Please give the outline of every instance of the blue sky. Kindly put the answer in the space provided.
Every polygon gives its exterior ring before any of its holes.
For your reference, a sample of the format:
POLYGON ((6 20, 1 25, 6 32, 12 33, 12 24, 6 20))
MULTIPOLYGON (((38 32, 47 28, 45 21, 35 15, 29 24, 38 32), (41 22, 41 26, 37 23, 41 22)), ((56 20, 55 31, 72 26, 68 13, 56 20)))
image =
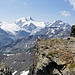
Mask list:
POLYGON ((21 17, 26 17, 31 16, 34 20, 38 21, 51 22, 57 20, 61 20, 72 25, 73 24, 75 24, 75 19, 74 21, 75 17, 75 0, 0 0, 0 21, 13 22, 17 19, 21 17))

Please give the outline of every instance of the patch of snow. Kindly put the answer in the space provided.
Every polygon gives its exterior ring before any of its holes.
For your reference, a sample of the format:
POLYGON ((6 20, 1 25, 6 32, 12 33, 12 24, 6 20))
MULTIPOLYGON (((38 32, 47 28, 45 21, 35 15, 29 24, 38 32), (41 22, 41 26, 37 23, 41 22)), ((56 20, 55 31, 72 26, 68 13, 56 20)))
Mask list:
POLYGON ((50 31, 50 28, 49 28, 47 33, 45 34, 48 35, 50 31))
POLYGON ((52 28, 51 33, 55 34, 54 28, 53 30, 52 28))
POLYGON ((41 28, 37 28, 33 30, 30 35, 34 35, 36 32, 40 31, 41 28))
POLYGON ((29 54, 31 54, 30 52, 29 54))
POLYGON ((16 63, 16 61, 13 62, 16 63))
POLYGON ((65 30, 66 28, 64 25, 63 29, 65 30))
POLYGON ((46 27, 50 27, 54 22, 49 22, 45 23, 46 25, 46 27))
POLYGON ((20 29, 30 33, 30 31, 24 28, 22 28, 20 29))
POLYGON ((22 71, 20 75, 27 75, 29 72, 30 71, 22 71))
POLYGON ((44 22, 39 22, 33 21, 29 20, 31 21, 24 22, 22 26, 20 27, 25 27, 23 26, 28 25, 28 27, 31 23, 35 25, 36 27, 43 28, 46 26, 44 22))
POLYGON ((15 71, 11 74, 14 75, 18 72, 16 71, 15 71))
POLYGON ((12 56, 16 54, 14 54, 4 54, 2 55, 12 56))
POLYGON ((53 36, 51 35, 49 35, 49 38, 53 36))
POLYGON ((59 24, 64 24, 64 22, 60 22, 59 24))
POLYGON ((48 35, 49 34, 51 29, 49 28, 47 33, 45 34, 48 35))
POLYGON ((33 21, 32 23, 37 27, 44 28, 46 26, 44 22, 37 22, 33 21))
POLYGON ((56 30, 59 30, 61 28, 56 28, 56 30))
POLYGON ((28 47, 27 44, 26 47, 28 47))
POLYGON ((62 33, 59 35, 64 35, 62 33))

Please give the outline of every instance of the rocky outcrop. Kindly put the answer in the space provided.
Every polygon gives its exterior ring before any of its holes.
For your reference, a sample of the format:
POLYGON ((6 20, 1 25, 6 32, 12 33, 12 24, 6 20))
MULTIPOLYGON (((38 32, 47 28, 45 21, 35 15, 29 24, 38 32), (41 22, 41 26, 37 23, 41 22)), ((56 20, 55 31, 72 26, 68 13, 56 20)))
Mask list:
POLYGON ((5 63, 0 62, 0 75, 12 75, 11 70, 10 72, 9 67, 4 64, 5 63))
POLYGON ((74 24, 71 28, 71 32, 70 36, 74 37, 75 35, 75 26, 74 24))
POLYGON ((75 75, 75 38, 71 37, 64 39, 60 38, 56 38, 46 39, 47 40, 43 39, 39 39, 38 38, 37 43, 34 48, 35 48, 34 59, 32 66, 30 67, 29 74, 27 75, 75 75))

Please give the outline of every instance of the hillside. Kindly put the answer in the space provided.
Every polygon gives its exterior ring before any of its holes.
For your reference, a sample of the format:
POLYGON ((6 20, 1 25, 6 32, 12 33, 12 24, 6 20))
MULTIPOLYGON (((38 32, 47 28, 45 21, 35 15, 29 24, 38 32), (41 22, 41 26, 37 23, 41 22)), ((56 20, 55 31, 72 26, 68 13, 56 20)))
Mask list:
POLYGON ((47 40, 43 39, 39 39, 38 38, 37 43, 35 47, 34 59, 33 64, 30 68, 30 71, 28 75, 75 75, 75 38, 73 37, 69 37, 64 39, 62 38, 57 38, 45 39, 47 40))

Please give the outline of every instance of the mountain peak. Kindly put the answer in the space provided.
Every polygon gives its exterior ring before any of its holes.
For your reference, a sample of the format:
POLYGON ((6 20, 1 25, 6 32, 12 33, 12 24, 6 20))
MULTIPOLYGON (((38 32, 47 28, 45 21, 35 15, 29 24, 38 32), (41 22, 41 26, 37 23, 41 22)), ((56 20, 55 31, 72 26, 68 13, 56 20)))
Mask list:
POLYGON ((62 23, 64 21, 60 20, 56 20, 55 23, 62 23))
POLYGON ((61 20, 58 20, 54 21, 52 25, 55 26, 65 25, 63 24, 65 23, 61 20))
POLYGON ((24 22, 28 20, 24 17, 22 17, 18 19, 14 22, 16 23, 21 22, 19 21, 24 22))
POLYGON ((15 23, 22 22, 23 23, 29 21, 34 21, 31 16, 26 17, 28 18, 22 17, 20 18, 15 21, 15 23))
POLYGON ((27 21, 31 21, 30 20, 34 21, 31 16, 28 16, 27 19, 27 21))

